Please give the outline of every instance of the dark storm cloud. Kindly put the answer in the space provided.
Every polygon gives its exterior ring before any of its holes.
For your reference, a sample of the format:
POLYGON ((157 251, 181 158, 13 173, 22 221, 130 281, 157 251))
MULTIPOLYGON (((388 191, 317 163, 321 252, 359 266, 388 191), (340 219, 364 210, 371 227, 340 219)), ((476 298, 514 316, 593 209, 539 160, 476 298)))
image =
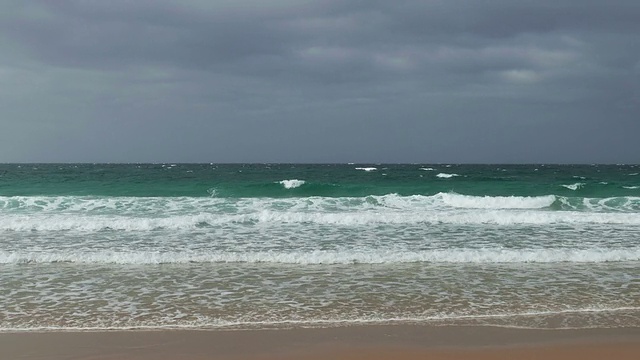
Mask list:
POLYGON ((136 1, 53 1, 7 2, 0 13, 0 69, 0 104, 3 108, 0 161, 323 161, 640 162, 638 94, 640 78, 640 6, 634 1, 544 1, 136 1))

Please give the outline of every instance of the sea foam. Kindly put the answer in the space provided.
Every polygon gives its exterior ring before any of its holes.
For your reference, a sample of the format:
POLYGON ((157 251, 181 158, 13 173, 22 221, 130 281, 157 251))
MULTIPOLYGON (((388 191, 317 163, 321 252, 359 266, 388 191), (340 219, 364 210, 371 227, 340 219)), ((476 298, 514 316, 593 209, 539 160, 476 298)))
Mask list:
POLYGON ((0 251, 0 264, 78 263, 95 264, 133 264, 138 265, 196 263, 263 263, 286 264, 382 264, 405 263, 467 263, 472 264, 495 263, 590 263, 640 261, 640 248, 629 248, 555 249, 510 249, 498 248, 403 251, 384 249, 363 251, 359 250, 347 250, 335 251, 319 250, 304 252, 265 251, 253 252, 232 252, 196 251, 170 252, 146 251, 84 251, 14 252, 0 251))
POLYGON ((442 202, 450 206, 461 208, 482 209, 536 209, 550 207, 556 200, 556 196, 551 195, 531 197, 509 196, 472 196, 449 193, 440 193, 439 196, 442 202))
POLYGON ((78 231, 83 232, 106 231, 149 231, 161 229, 203 229, 224 226, 248 226, 259 223, 314 224, 329 224, 347 226, 360 226, 382 224, 498 224, 502 225, 525 224, 640 224, 640 197, 617 197, 604 199, 575 197, 564 197, 551 195, 527 197, 515 196, 474 196, 451 193, 440 193, 430 196, 419 195, 403 196, 392 194, 377 196, 332 198, 326 197, 280 198, 246 198, 242 199, 202 197, 196 198, 135 198, 131 197, 97 198, 73 197, 0 197, 0 231, 78 231))

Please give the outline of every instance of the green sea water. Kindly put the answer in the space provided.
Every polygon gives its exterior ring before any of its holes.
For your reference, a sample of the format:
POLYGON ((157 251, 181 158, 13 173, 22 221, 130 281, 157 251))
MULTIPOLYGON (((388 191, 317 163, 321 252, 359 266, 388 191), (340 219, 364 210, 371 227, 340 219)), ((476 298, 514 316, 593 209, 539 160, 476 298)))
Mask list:
POLYGON ((565 196, 581 195, 585 197, 601 198, 639 195, 640 167, 633 165, 517 165, 370 164, 366 165, 337 164, 112 164, 0 164, 0 196, 67 195, 173 197, 178 196, 205 197, 213 195, 220 197, 294 197, 316 196, 339 197, 396 194, 403 195, 431 195, 441 192, 450 192, 479 196, 538 196, 550 194, 565 196), (279 182, 294 179, 304 180, 304 186, 286 188, 279 182))

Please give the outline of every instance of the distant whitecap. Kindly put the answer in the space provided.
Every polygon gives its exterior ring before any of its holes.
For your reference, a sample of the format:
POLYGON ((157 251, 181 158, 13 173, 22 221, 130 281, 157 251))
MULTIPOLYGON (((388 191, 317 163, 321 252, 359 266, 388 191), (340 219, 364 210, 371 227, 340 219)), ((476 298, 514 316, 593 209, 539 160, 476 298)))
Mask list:
POLYGON ((440 173, 436 175, 436 177, 441 178, 449 178, 461 176, 459 174, 451 173, 453 174, 445 173, 440 173))
POLYGON ((574 191, 579 189, 583 187, 584 187, 585 184, 583 183, 576 183, 572 184, 566 185, 561 185, 561 186, 574 191))
POLYGON ((283 188, 290 189, 297 188, 305 184, 305 181, 304 180, 292 179, 290 180, 283 180, 279 182, 281 184, 285 187, 283 188))

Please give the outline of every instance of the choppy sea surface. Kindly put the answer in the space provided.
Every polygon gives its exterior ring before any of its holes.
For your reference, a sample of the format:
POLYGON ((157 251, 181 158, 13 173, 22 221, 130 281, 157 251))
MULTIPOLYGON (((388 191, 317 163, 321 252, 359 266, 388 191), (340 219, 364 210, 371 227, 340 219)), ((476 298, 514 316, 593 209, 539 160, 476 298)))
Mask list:
POLYGON ((400 323, 473 324, 541 328, 576 328, 640 326, 640 165, 563 165, 329 164, 325 165, 269 164, 0 164, 0 331, 195 328, 276 328, 400 323))

